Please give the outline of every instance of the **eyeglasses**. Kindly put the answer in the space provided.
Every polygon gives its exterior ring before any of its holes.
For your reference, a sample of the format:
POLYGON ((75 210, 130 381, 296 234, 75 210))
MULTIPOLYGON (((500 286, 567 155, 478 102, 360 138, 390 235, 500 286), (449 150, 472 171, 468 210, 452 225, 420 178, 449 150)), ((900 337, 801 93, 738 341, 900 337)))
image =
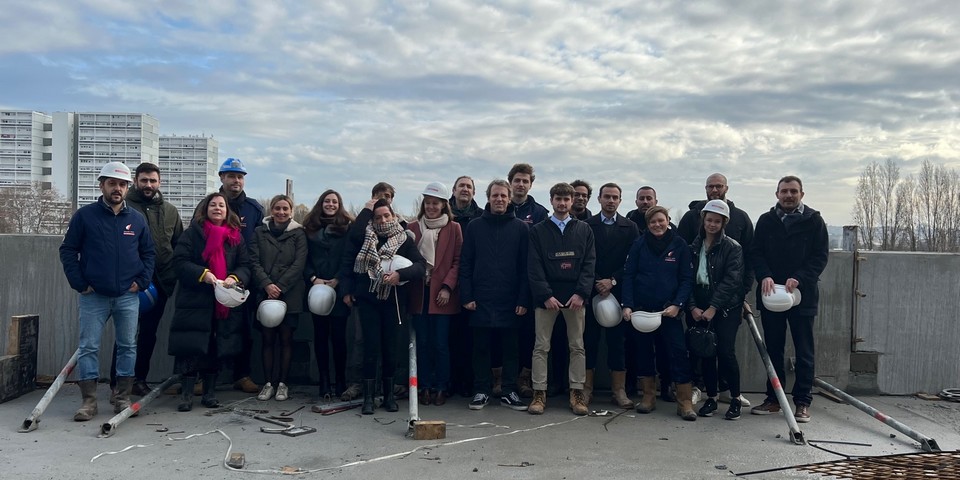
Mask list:
POLYGON ((714 190, 714 189, 718 190, 722 189, 727 185, 719 184, 708 184, 704 187, 708 190, 714 190))

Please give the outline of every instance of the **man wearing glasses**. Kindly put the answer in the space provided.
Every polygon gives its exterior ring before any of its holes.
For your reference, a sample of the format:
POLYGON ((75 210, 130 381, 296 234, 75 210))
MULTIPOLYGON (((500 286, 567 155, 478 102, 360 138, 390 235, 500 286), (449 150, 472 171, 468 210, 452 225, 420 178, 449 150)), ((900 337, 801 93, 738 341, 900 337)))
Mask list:
POLYGON ((574 187, 573 203, 571 213, 573 217, 579 220, 584 221, 588 220, 592 215, 591 211, 587 208, 587 204, 592 195, 592 188, 586 181, 578 179, 569 184, 574 187))

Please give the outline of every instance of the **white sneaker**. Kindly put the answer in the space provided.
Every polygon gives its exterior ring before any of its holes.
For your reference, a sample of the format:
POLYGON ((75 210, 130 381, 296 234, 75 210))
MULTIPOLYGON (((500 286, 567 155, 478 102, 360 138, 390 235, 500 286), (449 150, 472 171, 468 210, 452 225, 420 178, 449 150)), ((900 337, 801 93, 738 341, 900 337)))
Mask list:
MULTIPOLYGON (((722 403, 730 403, 730 396, 729 391, 720 392, 718 401, 722 403)), ((741 394, 739 397, 742 407, 752 407, 751 403, 741 394)))
POLYGON ((268 400, 273 397, 274 393, 274 388, 269 381, 262 388, 260 392, 257 397, 258 400, 263 401, 268 400))
POLYGON ((289 397, 288 388, 283 382, 279 382, 277 388, 275 399, 278 401, 286 401, 289 397))
POLYGON ((696 404, 700 403, 701 400, 703 396, 702 393, 698 387, 693 387, 692 390, 692 404, 696 405, 696 404))

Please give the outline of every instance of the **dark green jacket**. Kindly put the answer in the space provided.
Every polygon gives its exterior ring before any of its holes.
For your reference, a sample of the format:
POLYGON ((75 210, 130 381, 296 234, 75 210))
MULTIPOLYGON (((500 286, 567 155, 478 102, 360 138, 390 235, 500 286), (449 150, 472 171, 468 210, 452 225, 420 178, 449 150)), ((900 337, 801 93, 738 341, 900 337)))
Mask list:
POLYGON ((287 303, 286 314, 302 313, 305 301, 305 285, 303 281, 303 273, 307 258, 307 243, 305 233, 301 225, 292 219, 280 237, 274 237, 269 228, 269 216, 255 230, 249 247, 253 282, 250 287, 251 292, 256 294, 257 303, 268 298, 264 289, 272 283, 276 285, 282 292, 279 299, 287 303))
POLYGON ((126 196, 127 205, 140 212, 146 218, 148 227, 154 241, 156 254, 155 267, 152 282, 168 296, 173 294, 177 280, 177 276, 172 264, 175 247, 184 229, 179 213, 175 206, 163 200, 162 194, 158 191, 150 201, 143 197, 139 189, 133 187, 126 196))

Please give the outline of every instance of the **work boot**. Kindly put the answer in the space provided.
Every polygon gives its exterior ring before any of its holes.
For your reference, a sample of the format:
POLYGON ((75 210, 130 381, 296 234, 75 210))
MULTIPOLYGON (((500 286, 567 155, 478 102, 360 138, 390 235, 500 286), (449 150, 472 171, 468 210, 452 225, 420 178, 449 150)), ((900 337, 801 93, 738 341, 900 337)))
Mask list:
POLYGON ((691 383, 685 383, 683 384, 677 384, 677 415, 687 421, 696 421, 697 417, 696 411, 694 411, 692 402, 693 388, 691 383))
POLYGON ((260 388, 256 383, 254 383, 250 376, 246 376, 234 382, 233 387, 235 390, 239 390, 248 393, 254 394, 259 392, 260 388))
POLYGON ((353 400, 359 397, 362 393, 362 388, 360 384, 355 383, 351 383, 348 387, 341 391, 340 400, 343 401, 348 401, 353 400))
POLYGON ((180 402, 177 407, 177 410, 181 412, 187 412, 192 410, 193 404, 194 388, 197 378, 196 374, 182 376, 181 380, 180 397, 180 402))
POLYGON ((595 369, 587 369, 585 372, 585 381, 583 385, 583 389, 584 404, 588 406, 592 400, 593 387, 594 381, 594 377, 595 369))
POLYGON ((532 371, 528 368, 523 368, 520 373, 517 380, 518 392, 522 398, 530 398, 534 396, 534 391, 531 385, 531 379, 532 371))
POLYGON ((132 394, 138 396, 143 397, 149 394, 152 390, 150 386, 142 379, 137 379, 134 383, 132 391, 132 394))
POLYGON ((393 377, 388 377, 383 379, 382 383, 383 391, 383 402, 382 404, 387 412, 397 412, 399 409, 393 388, 393 377))
POLYGON ((361 412, 364 415, 372 415, 375 409, 374 400, 375 379, 363 379, 363 402, 361 412))
POLYGON ((626 375, 626 371, 611 371, 611 379, 612 401, 614 404, 621 408, 629 408, 633 407, 633 403, 627 395, 625 391, 626 375))
POLYGON ((89 380, 82 380, 78 382, 82 396, 82 406, 75 412, 74 421, 86 421, 90 420, 96 416, 98 411, 96 392, 98 379, 93 379, 89 380))
POLYGON ((585 415, 589 413, 585 398, 584 391, 580 389, 570 389, 570 406, 573 413, 577 415, 585 415))
POLYGON ((640 377, 640 383, 642 394, 641 401, 636 404, 636 410, 638 413, 645 414, 650 413, 656 409, 656 383, 654 377, 640 377))
MULTIPOLYGON (((134 377, 118 377, 117 390, 118 392, 115 399, 114 408, 114 413, 120 413, 131 405, 130 396, 131 395, 134 377)), ((133 416, 138 415, 135 412, 133 416)))
POLYGON ((545 390, 534 390, 533 393, 533 399, 527 410, 529 414, 542 415, 545 409, 547 395, 545 390))
POLYGON ((492 388, 492 397, 498 397, 502 396, 502 367, 499 367, 491 369, 493 383, 492 388))
POLYGON ((202 375, 203 387, 203 395, 200 403, 205 407, 210 408, 217 408, 221 406, 220 402, 216 399, 215 388, 217 375, 216 372, 202 375))
POLYGON ((661 400, 668 402, 675 402, 677 399, 674 391, 670 382, 661 382, 660 387, 660 396, 661 400))

